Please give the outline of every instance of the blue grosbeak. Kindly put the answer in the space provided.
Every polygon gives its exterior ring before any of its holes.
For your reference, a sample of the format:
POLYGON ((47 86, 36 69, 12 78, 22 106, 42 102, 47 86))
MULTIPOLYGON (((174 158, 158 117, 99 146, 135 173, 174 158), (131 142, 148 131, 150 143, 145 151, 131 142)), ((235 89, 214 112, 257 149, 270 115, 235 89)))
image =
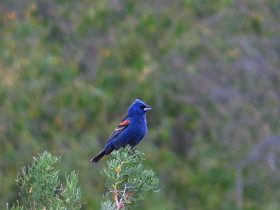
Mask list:
POLYGON ((129 145, 132 147, 136 146, 143 138, 147 134, 147 129, 146 112, 152 108, 137 98, 131 105, 128 109, 127 114, 122 120, 121 122, 111 135, 108 140, 104 148, 96 157, 92 158, 91 162, 98 162, 104 155, 108 155, 114 150, 116 150, 127 145, 129 145))

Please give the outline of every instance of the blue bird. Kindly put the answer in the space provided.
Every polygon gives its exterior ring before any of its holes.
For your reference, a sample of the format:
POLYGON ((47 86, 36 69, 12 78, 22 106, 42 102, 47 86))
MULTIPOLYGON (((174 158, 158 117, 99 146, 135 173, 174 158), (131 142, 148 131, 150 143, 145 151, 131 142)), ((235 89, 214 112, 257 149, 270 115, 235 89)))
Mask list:
POLYGON ((112 151, 127 146, 125 145, 129 145, 132 147, 136 146, 143 138, 147 134, 147 129, 146 112, 152 109, 149 105, 146 104, 142 101, 138 99, 135 99, 128 109, 127 114, 122 120, 121 122, 110 136, 104 148, 96 157, 92 158, 91 162, 97 162, 105 155, 109 155, 112 151))

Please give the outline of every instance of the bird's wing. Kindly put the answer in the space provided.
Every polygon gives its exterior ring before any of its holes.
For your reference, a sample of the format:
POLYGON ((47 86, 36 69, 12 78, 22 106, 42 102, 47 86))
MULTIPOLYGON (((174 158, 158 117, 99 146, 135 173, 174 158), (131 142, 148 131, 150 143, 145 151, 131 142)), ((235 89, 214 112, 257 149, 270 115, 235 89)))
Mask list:
POLYGON ((107 142, 108 143, 113 139, 114 139, 118 136, 127 128, 130 123, 130 120, 126 117, 125 117, 113 132, 110 136, 107 142))

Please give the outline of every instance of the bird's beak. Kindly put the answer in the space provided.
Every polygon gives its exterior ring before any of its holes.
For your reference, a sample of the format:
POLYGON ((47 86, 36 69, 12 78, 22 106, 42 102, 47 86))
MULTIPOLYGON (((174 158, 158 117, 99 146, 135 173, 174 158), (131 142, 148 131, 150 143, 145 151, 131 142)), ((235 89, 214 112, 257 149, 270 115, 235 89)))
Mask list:
POLYGON ((144 111, 148 111, 152 109, 153 108, 147 105, 146 106, 144 109, 144 111))

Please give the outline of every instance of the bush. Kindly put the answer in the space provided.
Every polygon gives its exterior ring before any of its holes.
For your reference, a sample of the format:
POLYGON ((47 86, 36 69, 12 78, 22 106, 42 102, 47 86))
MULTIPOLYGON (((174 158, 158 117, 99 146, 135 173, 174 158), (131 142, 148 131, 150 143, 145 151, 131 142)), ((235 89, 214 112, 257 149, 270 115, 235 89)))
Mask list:
POLYGON ((47 152, 44 153, 33 158, 33 162, 31 166, 23 167, 21 174, 18 175, 16 182, 20 189, 20 201, 13 205, 12 210, 22 210, 29 209, 27 210, 48 209, 72 209, 70 210, 80 209, 81 205, 80 201, 81 197, 80 187, 78 187, 78 178, 77 174, 73 170, 70 174, 66 175, 66 181, 64 186, 59 177, 59 170, 55 167, 60 160, 60 158, 54 156, 47 152))
POLYGON ((108 190, 107 196, 107 200, 102 203, 102 210, 107 210, 120 209, 130 207, 135 205, 139 200, 143 199, 143 192, 152 191, 156 191, 158 188, 159 181, 154 172, 150 170, 145 169, 142 162, 145 158, 145 154, 136 149, 134 150, 127 146, 128 147, 113 152, 111 158, 107 162, 107 166, 104 168, 103 173, 106 178, 106 186, 108 190))

